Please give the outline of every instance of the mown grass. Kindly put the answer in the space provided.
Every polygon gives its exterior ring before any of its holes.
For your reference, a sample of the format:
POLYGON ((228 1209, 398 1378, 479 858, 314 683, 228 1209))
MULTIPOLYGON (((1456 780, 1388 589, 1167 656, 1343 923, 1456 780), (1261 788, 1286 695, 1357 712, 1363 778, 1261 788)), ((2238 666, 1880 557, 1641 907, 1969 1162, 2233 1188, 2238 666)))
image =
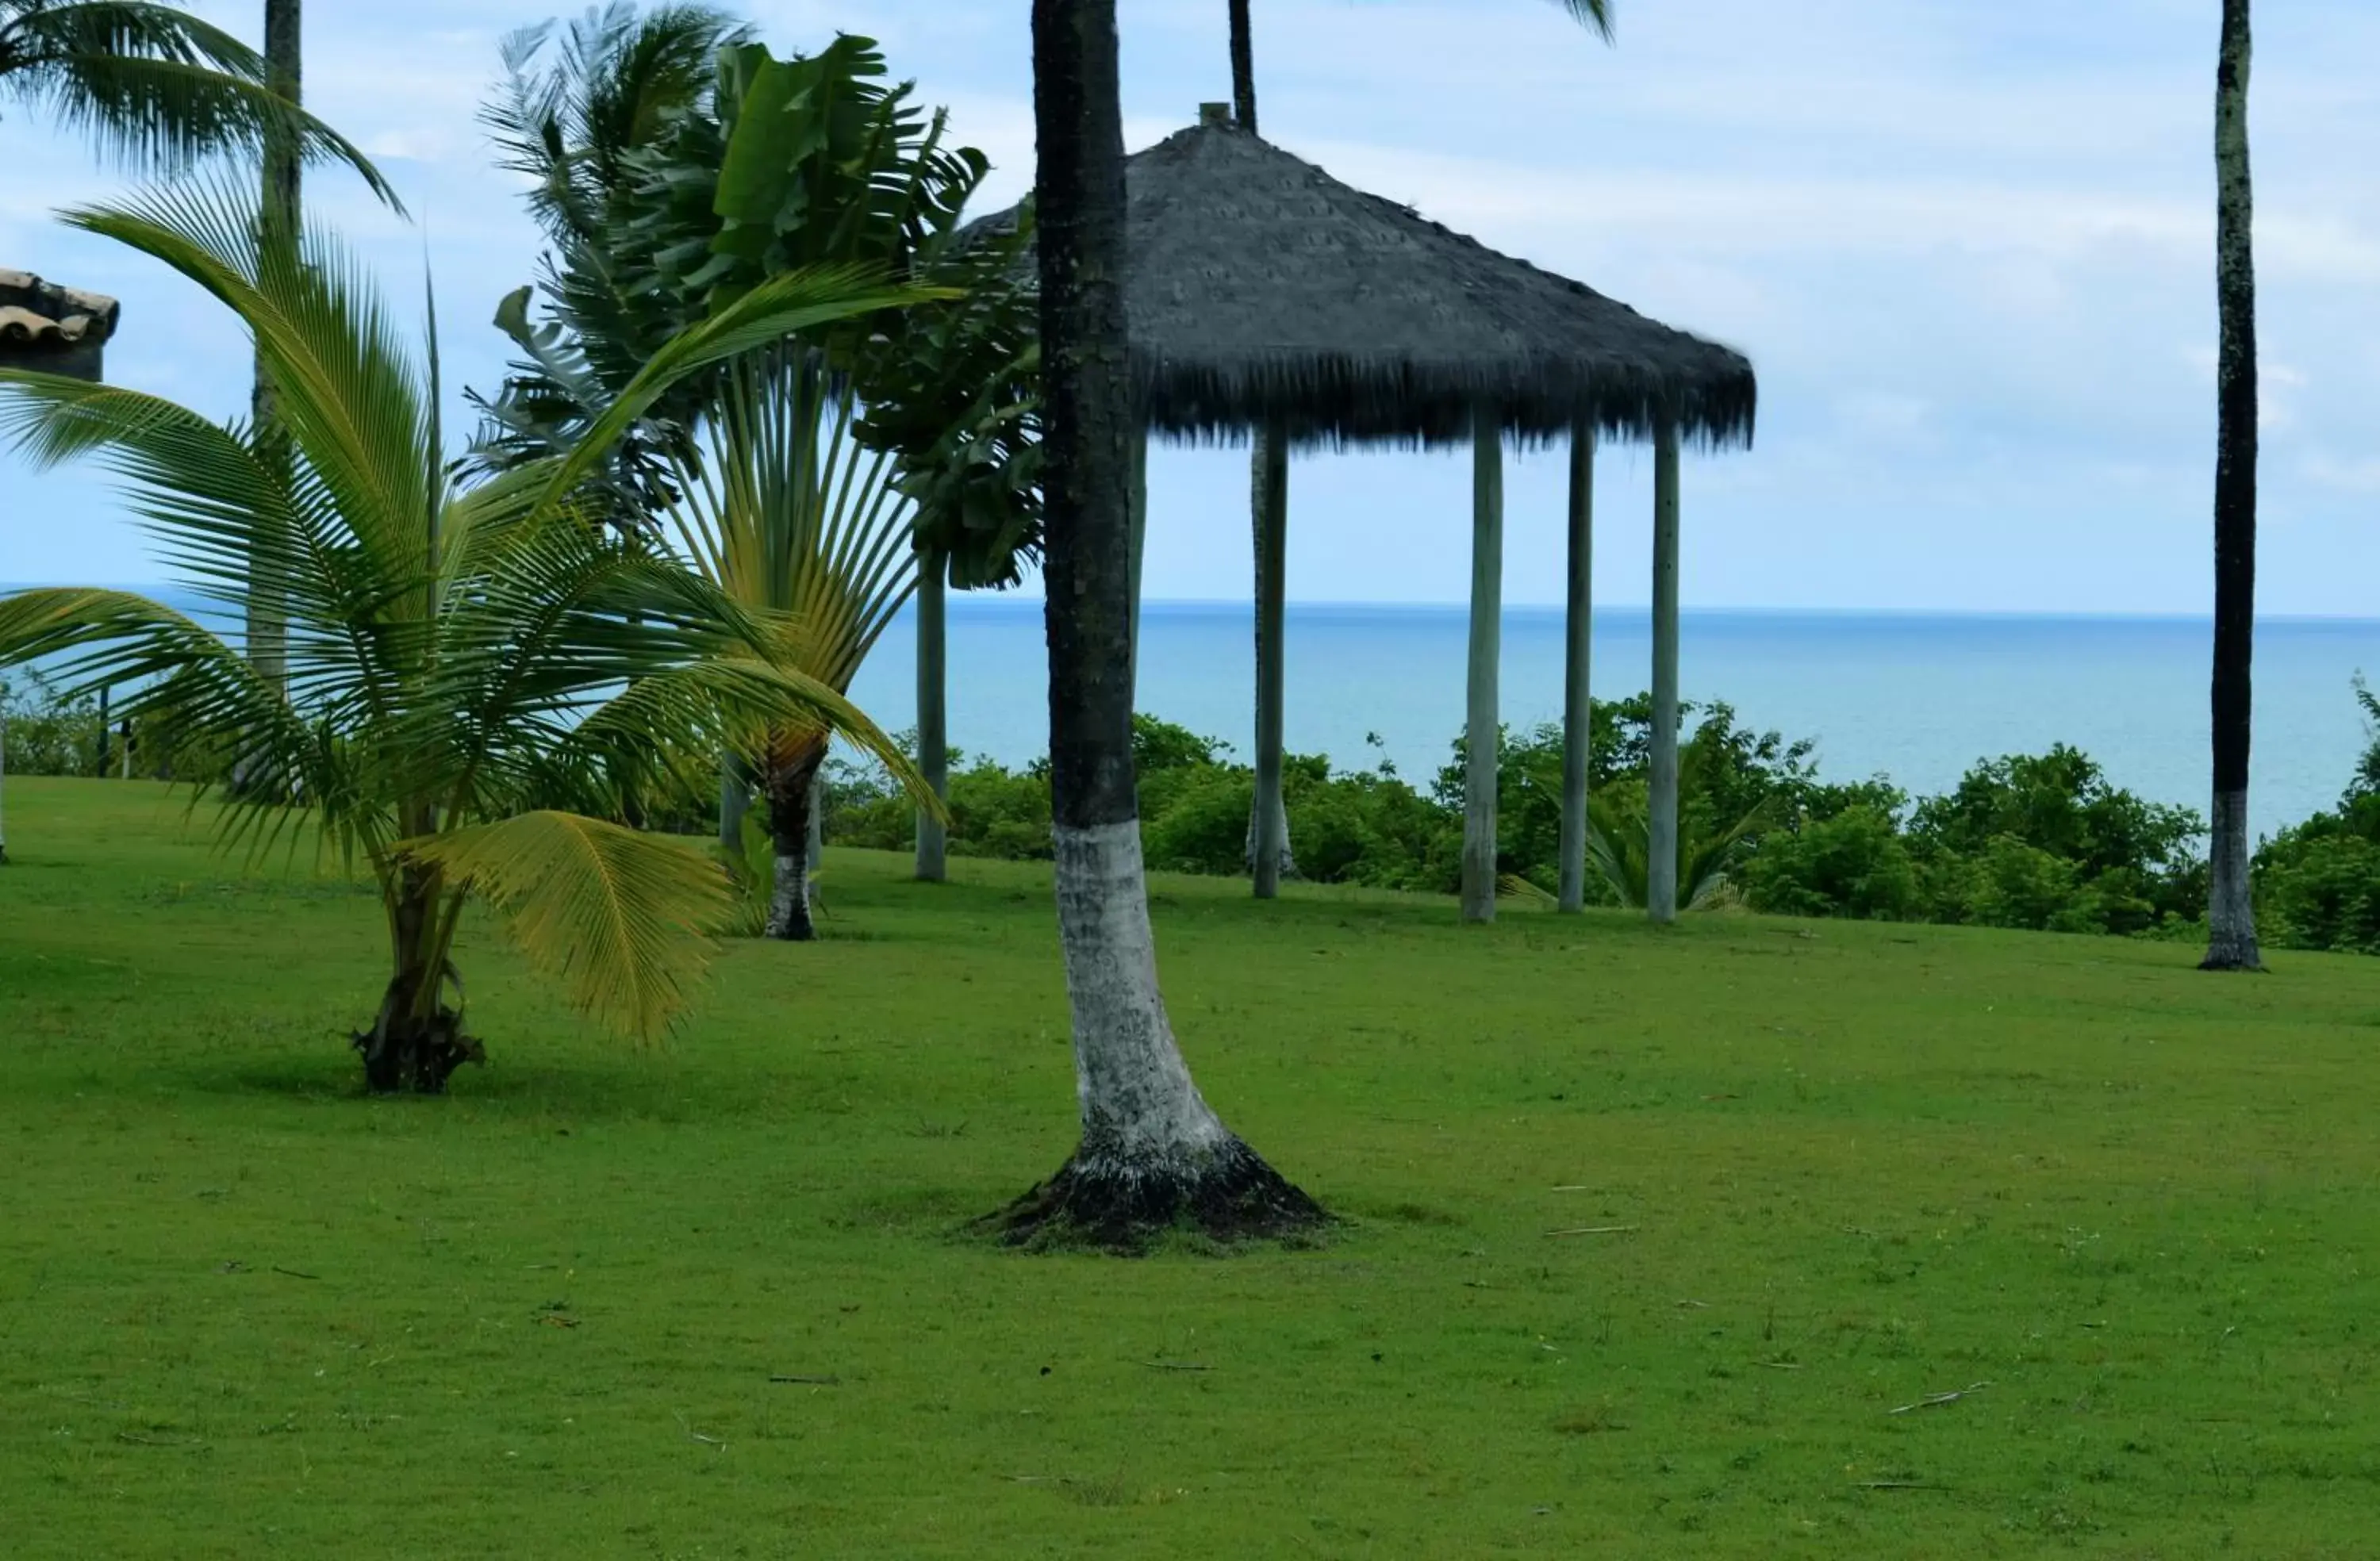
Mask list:
POLYGON ((1931 928, 1701 917, 1663 934, 1620 914, 1459 927, 1444 902, 1313 890, 1259 908, 1231 882, 1160 879, 1156 915, 1175 1022, 1208 1094, 1245 1134, 1349 1221, 1321 1249, 1119 1259, 1002 1252, 957 1232, 1057 1166, 1071 1144, 1072 1081, 1047 879, 1035 868, 962 862, 952 886, 908 884, 895 856, 830 853, 825 943, 730 950, 697 1017, 665 1050, 633 1053, 573 1022, 485 938, 467 949, 471 1012, 493 1059, 443 1101, 365 1100, 343 1040, 382 983, 373 904, 345 884, 227 865, 157 788, 23 780, 8 787, 11 865, 0 882, 0 1555, 32 1556, 1622 1556, 2368 1555, 2380 1553, 2380 961, 2284 955, 2264 979, 2201 976, 2185 947, 1931 928))

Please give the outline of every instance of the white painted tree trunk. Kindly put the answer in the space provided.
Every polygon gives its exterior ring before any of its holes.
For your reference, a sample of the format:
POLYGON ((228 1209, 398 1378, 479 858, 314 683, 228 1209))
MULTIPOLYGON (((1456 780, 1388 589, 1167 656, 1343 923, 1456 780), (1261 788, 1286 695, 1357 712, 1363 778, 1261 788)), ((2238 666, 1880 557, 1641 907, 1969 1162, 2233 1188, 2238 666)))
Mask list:
POLYGON ((1461 875, 1461 912, 1464 921, 1485 923, 1495 919, 1498 883, 1499 676, 1502 560, 1502 461, 1500 425, 1491 414, 1476 416, 1474 427, 1474 509, 1467 692, 1465 813, 1461 875))
POLYGON ((1208 1175, 1238 1142, 1203 1099, 1189 1073, 1169 1024, 1159 985, 1137 821, 1054 829, 1056 897, 1073 1019, 1083 1141, 1075 1160, 1078 1172, 1132 1181, 1172 1175, 1188 1183, 1208 1175))
POLYGON ((1653 643, 1652 732, 1650 736, 1648 818, 1647 912, 1654 923, 1673 922, 1678 909, 1679 824, 1679 441, 1675 423, 1664 420, 1657 430, 1652 623, 1653 643))
POLYGON ((1564 688, 1564 757, 1560 840, 1559 909, 1569 914, 1583 910, 1585 888, 1587 809, 1591 752, 1592 706, 1589 674, 1591 655, 1593 474, 1597 435, 1592 424, 1582 422, 1572 427, 1570 450, 1564 688))
MULTIPOLYGON (((938 556, 922 559, 917 595, 917 691, 918 764, 922 775, 935 797, 948 799, 946 588, 947 563, 938 556)), ((947 875, 947 830, 942 821, 920 808, 916 820, 915 877, 923 881, 943 881, 947 875)))

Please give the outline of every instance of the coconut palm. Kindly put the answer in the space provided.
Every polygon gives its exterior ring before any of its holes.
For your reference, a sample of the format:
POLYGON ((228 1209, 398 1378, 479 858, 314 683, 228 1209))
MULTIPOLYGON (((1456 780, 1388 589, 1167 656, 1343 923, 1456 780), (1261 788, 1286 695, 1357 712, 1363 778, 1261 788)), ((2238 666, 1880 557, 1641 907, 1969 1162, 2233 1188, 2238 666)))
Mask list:
POLYGON ((2211 695, 2213 782, 2211 829, 2210 940, 2204 968, 2251 971, 2261 966, 2251 892, 2251 847, 2247 805, 2250 761, 2259 426, 2252 180, 2247 115, 2252 49, 2250 0, 2224 0, 2216 108, 2216 147, 2217 177, 2218 421, 2215 507, 2215 630, 2211 695))
POLYGON ((395 200, 385 182, 360 151, 273 88, 266 58, 230 34, 175 6, 146 0, 0 0, 0 97, 37 110, 62 126, 85 134, 103 153, 144 172, 175 169, 226 150, 260 150, 274 132, 288 132, 305 157, 333 157, 352 166, 383 200, 395 200))
POLYGON ((714 865, 675 844, 613 825, 625 788, 660 768, 685 773, 790 720, 847 733, 906 778, 911 774, 888 739, 836 693, 764 653, 778 627, 756 621, 702 580, 591 520, 579 498, 614 438, 674 382, 789 334, 918 298, 849 268, 785 275, 671 341, 567 452, 476 483, 461 477, 443 446, 436 349, 411 350, 357 264, 321 235, 277 242, 252 199, 204 184, 67 213, 68 224, 153 256, 215 296, 247 326, 276 385, 284 454, 267 454, 249 426, 221 426, 158 396, 25 372, 0 376, 0 421, 39 462, 96 454, 127 481, 173 564, 202 599, 234 610, 254 566, 282 581, 289 608, 288 686, 279 690, 198 619, 123 591, 52 588, 0 598, 0 664, 65 655, 79 685, 131 687, 127 708, 159 748, 242 777, 223 805, 225 838, 261 848, 312 820, 328 852, 368 869, 383 900, 392 974, 358 1046, 371 1089, 434 1092, 479 1048, 465 1031, 452 950, 468 901, 494 906, 527 953, 562 977, 580 1007, 629 1031, 650 1035, 682 1004, 724 889, 714 865))
POLYGON ((1036 0, 1032 8, 1045 456, 1045 562, 1056 899, 1072 1012, 1082 1139, 1065 1166, 1002 1216, 1016 1237, 1053 1229, 1121 1244, 1184 1219, 1219 1233, 1278 1232, 1318 1220, 1319 1209, 1224 1125, 1197 1090, 1172 1035, 1159 986, 1139 833, 1132 735, 1129 454, 1135 423, 1123 297, 1124 188, 1114 0, 1036 0))

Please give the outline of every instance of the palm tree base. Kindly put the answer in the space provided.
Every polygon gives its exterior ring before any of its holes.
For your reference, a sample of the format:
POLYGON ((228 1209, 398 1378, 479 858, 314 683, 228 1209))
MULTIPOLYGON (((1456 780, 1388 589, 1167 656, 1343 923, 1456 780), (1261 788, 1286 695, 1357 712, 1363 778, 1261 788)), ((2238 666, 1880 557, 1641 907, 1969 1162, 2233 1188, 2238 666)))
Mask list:
POLYGON ((1315 1231, 1331 1219, 1314 1199, 1285 1179, 1243 1141, 1232 1136, 1220 1149, 1193 1159, 1172 1156, 1134 1156, 1085 1144, 1056 1174, 977 1226, 1011 1246, 1082 1247, 1136 1253, 1169 1232, 1189 1233, 1224 1241, 1279 1239, 1315 1231))
POLYGON ((2213 942, 2198 968, 2203 971, 2260 973, 2265 972, 2256 940, 2252 937, 2242 939, 2218 939, 2213 942))
POLYGON ((442 1006, 427 1019, 407 1012, 410 986, 402 976, 393 983, 371 1030, 355 1034, 352 1042, 364 1061, 367 1092, 377 1095, 442 1095, 452 1073, 463 1064, 484 1062, 484 1051, 480 1042, 463 1033, 461 1013, 442 1006))

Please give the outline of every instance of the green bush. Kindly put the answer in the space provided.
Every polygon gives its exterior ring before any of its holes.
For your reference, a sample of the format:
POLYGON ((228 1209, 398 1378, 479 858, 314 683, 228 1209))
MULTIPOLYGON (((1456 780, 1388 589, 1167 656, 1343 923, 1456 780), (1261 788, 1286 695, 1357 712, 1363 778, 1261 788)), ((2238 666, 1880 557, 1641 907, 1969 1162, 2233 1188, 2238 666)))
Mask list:
POLYGON ((1917 917, 1923 904, 1916 865, 1892 814, 1863 802, 1846 807, 1828 817, 1806 817, 1799 828, 1768 835, 1735 876, 1754 909, 1786 914, 1903 920, 1917 917))

